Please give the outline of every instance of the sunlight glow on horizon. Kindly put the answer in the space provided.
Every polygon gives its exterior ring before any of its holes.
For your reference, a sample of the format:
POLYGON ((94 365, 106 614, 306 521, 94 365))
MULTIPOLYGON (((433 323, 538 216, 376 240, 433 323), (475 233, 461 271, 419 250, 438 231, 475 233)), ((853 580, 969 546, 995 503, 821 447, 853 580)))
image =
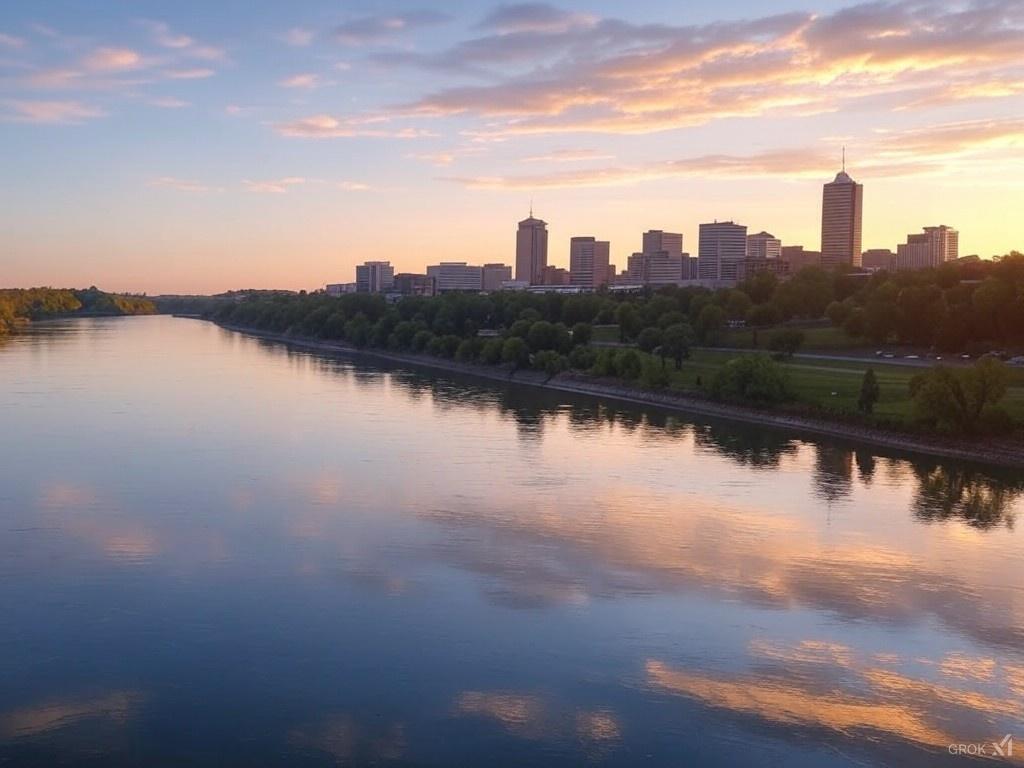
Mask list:
POLYGON ((443 260, 514 263, 514 228, 530 206, 549 223, 551 263, 566 265, 570 236, 591 234, 611 241, 612 260, 621 270, 647 228, 684 232, 684 250, 695 253, 699 222, 731 219, 811 249, 819 247, 821 189, 840 167, 840 148, 847 145, 850 174, 864 186, 864 248, 892 248, 925 226, 947 224, 960 230, 960 253, 991 257, 1024 247, 1015 216, 1024 206, 1024 5, 1014 0, 857 3, 821 0, 809 11, 782 0, 737 0, 724 6, 704 0, 685 7, 659 0, 626 10, 614 2, 467 3, 459 8, 401 1, 259 8, 213 14, 195 0, 168 9, 152 3, 100 16, 65 0, 0 10, 0 127, 5 178, 18 180, 0 191, 3 286, 62 285, 157 293, 204 293, 250 287, 310 289, 352 280, 357 262, 387 259, 403 272, 443 260))

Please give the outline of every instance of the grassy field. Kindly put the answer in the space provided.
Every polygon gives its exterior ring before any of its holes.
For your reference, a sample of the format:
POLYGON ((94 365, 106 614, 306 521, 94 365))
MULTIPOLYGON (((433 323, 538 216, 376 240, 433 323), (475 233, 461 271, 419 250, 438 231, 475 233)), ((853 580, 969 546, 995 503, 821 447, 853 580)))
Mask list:
MULTIPOLYGON (((796 359, 782 362, 796 396, 800 401, 835 410, 855 413, 863 374, 869 366, 874 369, 881 389, 881 397, 875 408, 876 415, 902 420, 909 416, 911 402, 909 392, 909 380, 923 369, 880 363, 875 361, 855 362, 796 359)), ((672 386, 681 389, 694 389, 699 376, 706 385, 712 379, 717 369, 736 354, 724 351, 696 350, 680 372, 674 372, 672 386)), ((1011 386, 1003 404, 1016 420, 1024 422, 1024 369, 1011 369, 1011 386)))
MULTIPOLYGON (((842 329, 831 326, 818 326, 798 329, 804 334, 803 350, 810 351, 819 350, 823 351, 862 350, 870 346, 869 342, 850 338, 842 329)), ((772 334, 777 328, 755 330, 750 328, 739 328, 724 330, 718 346, 749 349, 755 348, 754 339, 756 333, 760 348, 765 349, 772 334)))

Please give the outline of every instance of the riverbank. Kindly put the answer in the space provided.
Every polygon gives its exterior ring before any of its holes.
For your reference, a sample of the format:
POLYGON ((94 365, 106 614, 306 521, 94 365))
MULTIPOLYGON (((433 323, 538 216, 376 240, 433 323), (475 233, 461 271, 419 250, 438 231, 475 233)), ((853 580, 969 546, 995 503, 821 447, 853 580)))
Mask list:
POLYGON ((344 343, 292 336, 218 323, 223 328, 255 337, 315 351, 336 353, 434 370, 451 372, 494 381, 521 384, 618 401, 688 414, 758 424, 798 434, 833 437, 871 446, 927 455, 1024 469, 1024 446, 1017 441, 987 439, 983 440, 959 439, 909 434, 808 416, 783 413, 713 401, 677 392, 652 392, 573 372, 565 372, 550 378, 542 372, 531 370, 511 371, 505 367, 468 364, 431 356, 372 349, 358 349, 344 343))

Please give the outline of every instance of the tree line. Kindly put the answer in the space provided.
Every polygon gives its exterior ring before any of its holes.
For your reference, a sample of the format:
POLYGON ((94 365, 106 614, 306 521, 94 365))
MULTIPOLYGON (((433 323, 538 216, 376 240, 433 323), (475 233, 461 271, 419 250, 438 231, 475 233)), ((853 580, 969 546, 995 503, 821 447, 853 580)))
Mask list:
POLYGON ((45 288, 13 289, 0 289, 0 334, 8 333, 16 328, 18 324, 28 320, 37 320, 68 315, 122 315, 151 314, 157 311, 152 301, 144 297, 105 293, 94 286, 84 290, 45 288))

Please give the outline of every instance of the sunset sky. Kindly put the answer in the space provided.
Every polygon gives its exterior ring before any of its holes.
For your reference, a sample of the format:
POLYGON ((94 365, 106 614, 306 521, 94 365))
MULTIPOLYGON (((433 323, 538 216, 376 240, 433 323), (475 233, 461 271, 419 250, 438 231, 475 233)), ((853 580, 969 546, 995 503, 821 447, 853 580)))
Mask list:
POLYGON ((353 279, 356 262, 388 258, 399 271, 419 271, 438 260, 514 261, 514 228, 530 207, 550 224, 550 262, 565 265, 570 235, 594 235, 611 241, 612 259, 621 269, 649 227, 684 232, 684 249, 696 253, 697 225, 728 218, 815 250, 819 246, 821 185, 835 176, 846 144, 849 174, 864 185, 864 248, 894 247, 926 224, 959 228, 961 254, 993 255, 1024 248, 1024 6, 1022 0, 919 0, 861 3, 826 0, 664 0, 503 4, 463 0, 441 3, 369 2, 43 2, 4 2, 0 15, 0 286, 98 286, 110 290, 205 293, 244 287, 312 288, 353 279))

